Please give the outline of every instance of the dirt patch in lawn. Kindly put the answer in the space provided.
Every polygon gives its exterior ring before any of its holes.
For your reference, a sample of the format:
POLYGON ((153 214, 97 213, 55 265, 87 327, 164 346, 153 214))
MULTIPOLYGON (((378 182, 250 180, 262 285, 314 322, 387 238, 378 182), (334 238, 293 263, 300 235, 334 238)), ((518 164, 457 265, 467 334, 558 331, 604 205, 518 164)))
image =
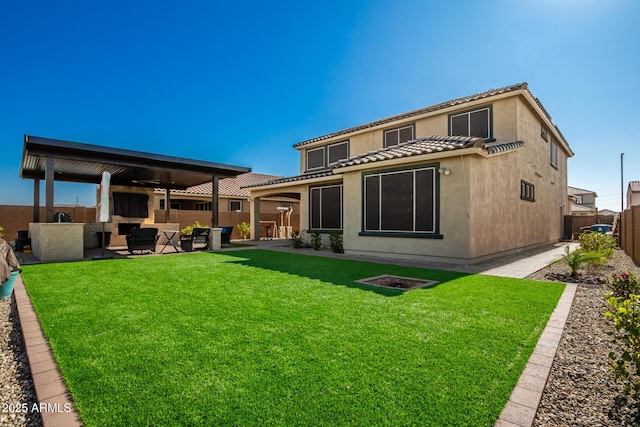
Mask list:
POLYGON ((384 275, 358 280, 355 282, 376 286, 398 289, 409 290, 431 286, 432 286, 438 283, 438 281, 390 275, 384 275))

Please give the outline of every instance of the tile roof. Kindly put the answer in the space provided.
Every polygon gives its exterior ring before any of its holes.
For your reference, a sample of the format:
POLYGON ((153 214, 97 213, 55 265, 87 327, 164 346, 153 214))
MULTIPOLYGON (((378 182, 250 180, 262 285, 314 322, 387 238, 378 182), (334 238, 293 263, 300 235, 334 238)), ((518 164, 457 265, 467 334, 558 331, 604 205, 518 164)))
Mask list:
POLYGON ((330 165, 334 169, 386 160, 454 150, 475 147, 481 147, 486 149, 489 154, 493 154, 507 151, 525 146, 523 141, 517 141, 508 143, 485 145, 483 138, 452 136, 448 137, 442 136, 430 136, 413 140, 390 147, 361 154, 344 159, 330 165))
POLYGON ((593 194, 597 196, 595 192, 591 190, 588 190, 570 186, 568 186, 568 195, 578 195, 589 194, 593 194))
MULTIPOLYGON (((223 196, 238 197, 246 198, 250 196, 250 192, 246 187, 276 180, 282 178, 281 176, 254 173, 250 172, 233 177, 220 179, 218 183, 219 195, 223 196)), ((174 193, 200 195, 210 195, 212 192, 212 183, 208 182, 203 184, 191 187, 185 190, 171 191, 174 193)))
POLYGON ((260 183, 249 185, 244 188, 253 188, 270 185, 276 184, 287 183, 304 180, 325 177, 334 175, 332 171, 328 170, 330 171, 325 171, 316 173, 312 173, 277 179, 260 183))
POLYGON ((640 192, 640 181, 630 181, 629 184, 629 188, 631 192, 640 192))
MULTIPOLYGON (((294 148, 331 138, 337 136, 371 128, 400 120, 428 113, 486 98, 497 95, 524 89, 528 91, 528 84, 524 82, 496 89, 493 89, 480 93, 456 99, 404 113, 392 116, 361 125, 349 128, 311 139, 294 144, 294 148)), ((529 90, 529 92, 535 101, 551 122, 551 118, 538 99, 534 97, 529 90)))

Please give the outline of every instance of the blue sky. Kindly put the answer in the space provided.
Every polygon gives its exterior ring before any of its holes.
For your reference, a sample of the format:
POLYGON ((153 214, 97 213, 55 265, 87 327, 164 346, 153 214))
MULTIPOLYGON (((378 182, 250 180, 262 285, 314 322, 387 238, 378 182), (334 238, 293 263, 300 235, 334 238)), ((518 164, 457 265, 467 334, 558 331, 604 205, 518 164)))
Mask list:
MULTIPOLYGON (((620 153, 625 152, 625 182, 640 179, 640 142, 637 135, 640 64, 640 2, 632 0, 502 0, 433 2, 395 0, 306 2, 302 1, 109 1, 5 2, 0 19, 0 204, 32 204, 32 181, 19 179, 23 134, 27 134, 251 167, 256 172, 288 176, 299 173, 299 155, 292 144, 341 129, 470 94, 525 81, 547 109, 576 154, 569 162, 569 184, 597 191, 599 208, 620 209, 620 153)), ((95 191, 92 185, 55 183, 55 204, 95 205, 95 191)))

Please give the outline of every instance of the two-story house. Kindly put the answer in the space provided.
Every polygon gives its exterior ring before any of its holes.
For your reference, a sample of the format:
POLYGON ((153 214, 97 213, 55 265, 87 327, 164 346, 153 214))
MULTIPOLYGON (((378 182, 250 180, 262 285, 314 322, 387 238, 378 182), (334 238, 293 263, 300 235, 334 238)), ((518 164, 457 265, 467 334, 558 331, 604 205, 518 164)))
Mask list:
POLYGON ((568 197, 571 202, 571 214, 575 216, 590 215, 595 215, 598 213, 596 203, 597 194, 593 191, 570 186, 568 188, 568 197))
POLYGON ((300 152, 300 175, 273 181, 250 187, 253 202, 252 223, 259 222, 259 199, 278 195, 300 198, 301 229, 325 234, 336 230, 343 233, 345 253, 376 257, 463 263, 474 263, 497 255, 558 241, 562 237, 563 216, 567 211, 567 158, 574 155, 565 139, 537 98, 532 95, 526 82, 461 98, 353 127, 297 143, 293 147, 300 152))

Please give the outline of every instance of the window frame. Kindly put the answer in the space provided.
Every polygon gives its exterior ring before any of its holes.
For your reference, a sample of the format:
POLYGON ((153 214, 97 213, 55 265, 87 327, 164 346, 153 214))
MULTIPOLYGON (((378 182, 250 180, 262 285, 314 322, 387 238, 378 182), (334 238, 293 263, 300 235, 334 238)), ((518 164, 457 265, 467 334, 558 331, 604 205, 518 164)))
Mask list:
POLYGON ((406 237, 409 238, 424 238, 441 239, 444 237, 440 233, 440 175, 438 171, 440 167, 440 163, 430 163, 414 166, 381 170, 363 173, 361 178, 362 198, 361 207, 362 219, 360 236, 406 237), (385 175, 399 174, 410 172, 413 174, 412 196, 412 230, 382 230, 382 196, 382 178, 378 182, 378 190, 377 205, 378 213, 377 217, 378 227, 377 229, 368 228, 367 222, 369 218, 367 216, 367 179, 374 177, 381 177, 385 175), (432 175, 432 188, 431 209, 433 213, 432 226, 431 230, 427 231, 416 230, 417 220, 416 203, 419 190, 416 185, 416 173, 422 171, 431 171, 432 175))
POLYGON ((467 135, 454 135, 457 136, 474 137, 470 135, 471 131, 471 125, 470 121, 472 113, 487 110, 487 118, 488 136, 484 138, 485 142, 490 142, 495 141, 493 134, 493 104, 488 105, 474 108, 457 112, 451 113, 448 116, 448 135, 452 137, 452 119, 460 116, 467 115, 467 135))
POLYGON ((558 146, 556 141, 552 138, 550 138, 550 164, 553 168, 558 169, 558 146))
POLYGON ((540 136, 543 137, 541 138, 548 142, 548 133, 547 129, 544 124, 541 124, 541 132, 540 136))
POLYGON ((344 226, 344 211, 343 207, 344 195, 344 188, 343 183, 336 183, 332 184, 309 186, 309 223, 309 231, 321 233, 329 233, 333 231, 342 231, 344 226), (340 228, 324 227, 322 215, 322 190, 330 188, 334 188, 337 187, 340 189, 339 204, 340 228), (321 227, 313 227, 314 220, 313 216, 314 212, 313 199, 313 191, 320 191, 320 204, 319 209, 320 217, 319 222, 321 227))
POLYGON ((520 186, 520 199, 531 202, 535 202, 535 184, 529 182, 521 179, 520 186))
POLYGON ((212 211, 212 202, 205 202, 198 201, 194 202, 195 211, 212 211), (204 209, 201 208, 204 207, 204 209))
POLYGON ((325 162, 327 167, 331 164, 344 159, 349 158, 350 152, 350 147, 349 140, 344 140, 338 142, 332 143, 327 145, 326 154, 326 160, 325 162), (342 158, 339 159, 332 162, 330 159, 330 154, 331 148, 341 145, 346 145, 346 149, 347 153, 346 157, 342 158))
POLYGON ((305 170, 307 171, 311 171, 320 170, 326 168, 326 146, 319 146, 321 147, 310 148, 305 150, 305 170), (321 166, 313 167, 309 167, 309 157, 310 153, 319 151, 321 150, 322 152, 322 164, 321 166))
POLYGON ((403 125, 383 130, 383 148, 391 147, 416 138, 415 129, 415 122, 407 125, 403 125), (400 142, 400 131, 404 129, 409 129, 407 128, 411 129, 412 137, 405 141, 400 142), (387 144, 387 135, 392 132, 397 132, 398 136, 398 143, 391 145, 387 144))
POLYGON ((241 199, 229 199, 228 207, 228 211, 231 212, 242 212, 243 208, 243 200, 241 199), (234 203, 239 203, 240 208, 238 209, 232 209, 232 204, 234 203))

